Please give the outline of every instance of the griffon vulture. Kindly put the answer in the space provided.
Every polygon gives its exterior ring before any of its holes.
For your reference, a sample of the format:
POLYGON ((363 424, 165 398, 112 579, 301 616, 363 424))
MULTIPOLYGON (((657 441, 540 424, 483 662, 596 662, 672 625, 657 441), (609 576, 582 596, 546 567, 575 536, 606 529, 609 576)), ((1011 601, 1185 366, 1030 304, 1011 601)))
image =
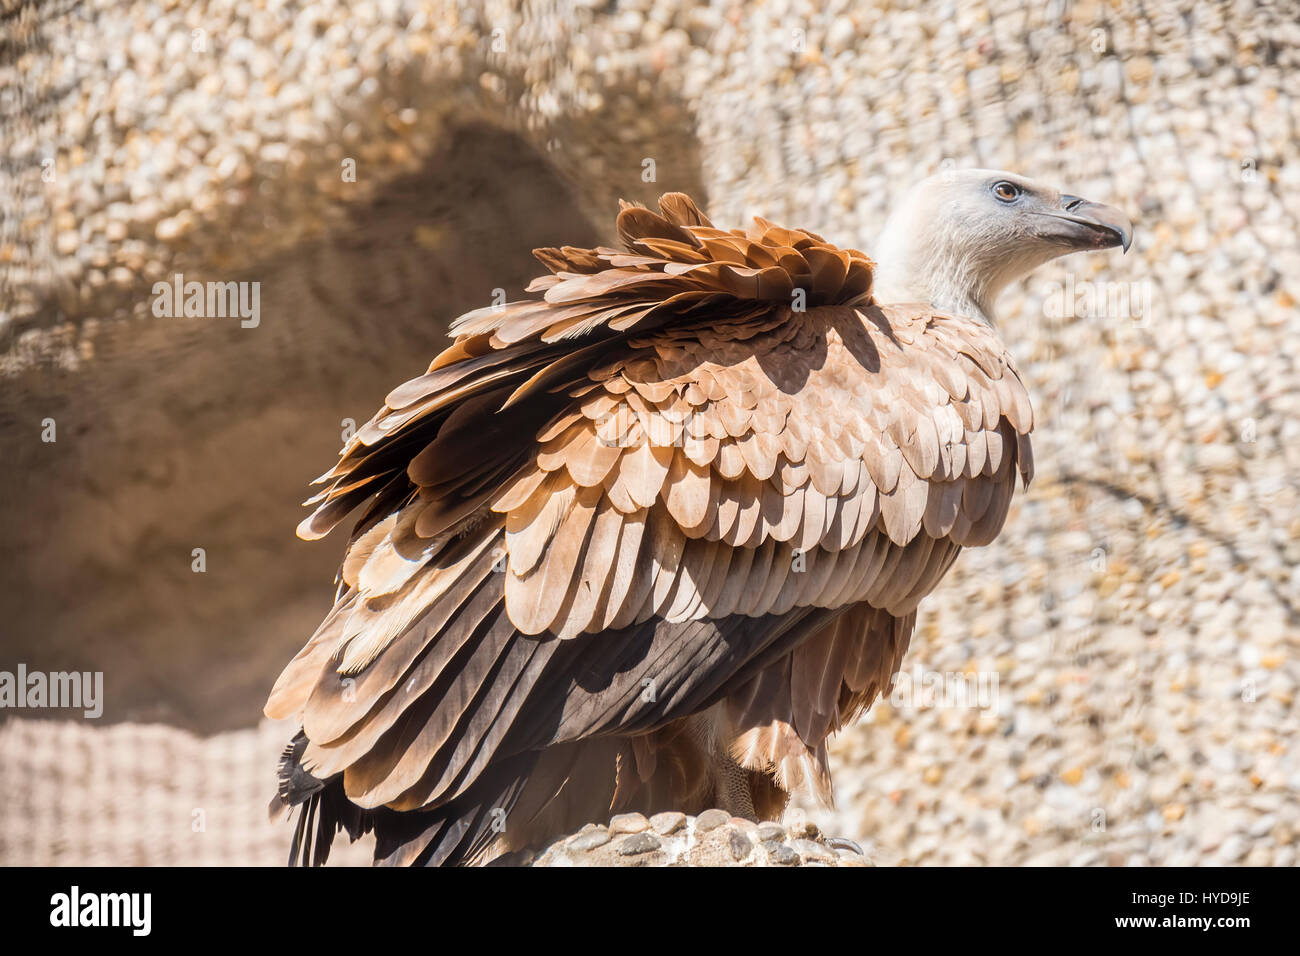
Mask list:
POLYGON ((927 179, 904 199, 883 233, 878 260, 759 218, 749 231, 716 229, 685 194, 665 194, 658 213, 625 203, 616 221, 623 247, 536 249, 549 273, 528 286, 534 297, 465 314, 452 324, 453 342, 422 375, 392 390, 383 408, 348 441, 298 534, 319 539, 360 505, 331 612, 274 685, 265 713, 302 722, 282 760, 275 808, 301 807, 290 861, 322 863, 337 832, 375 832, 377 863, 435 865, 484 861, 622 811, 725 809, 754 819, 778 817, 795 787, 831 798, 826 738, 866 709, 899 668, 920 602, 965 547, 989 544, 1002 527, 1016 482, 1032 477, 1030 399, 990 321, 998 292, 1040 264, 1066 253, 1130 244, 1131 226, 1122 214, 1005 172, 971 169, 927 179))

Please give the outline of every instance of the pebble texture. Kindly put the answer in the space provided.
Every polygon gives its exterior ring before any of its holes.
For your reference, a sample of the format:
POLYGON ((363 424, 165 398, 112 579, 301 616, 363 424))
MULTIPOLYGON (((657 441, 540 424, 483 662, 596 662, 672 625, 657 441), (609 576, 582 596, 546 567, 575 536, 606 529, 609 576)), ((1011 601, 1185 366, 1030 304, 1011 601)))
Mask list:
MULTIPOLYGON (((473 122, 503 129, 550 172, 494 180, 519 195, 570 193, 586 221, 607 224, 613 200, 682 187, 701 193, 715 222, 738 223, 755 212, 867 250, 896 191, 946 164, 1009 167, 1130 211, 1138 227, 1133 251, 1058 261, 1003 298, 1000 325, 1035 401, 1037 479, 993 547, 966 553, 922 610, 907 668, 998 678, 988 708, 932 705, 901 692, 835 741, 837 811, 797 805, 790 814, 858 840, 878 864, 1295 864, 1300 823, 1300 389, 1296 343, 1300 341, 1300 10, 1294 2, 881 3, 557 3, 233 0, 7 4, 0 50, 0 118, 9 158, 0 168, 0 369, 30 401, 0 427, 16 476, 0 475, 11 501, 59 486, 28 446, 11 448, 15 428, 57 406, 71 376, 92 380, 108 359, 117 363, 115 448, 142 426, 183 444, 179 464, 225 423, 264 418, 272 435, 318 428, 310 394, 268 409, 270 389, 237 389, 205 403, 201 381, 241 380, 238 349, 283 337, 247 381, 316 373, 328 384, 359 364, 340 343, 366 342, 355 316, 394 337, 364 346, 373 375, 348 406, 360 419, 408 367, 392 357, 422 341, 402 332, 401 314, 445 320, 461 309, 435 294, 413 310, 422 252, 436 259, 446 215, 434 208, 398 242, 346 244, 362 207, 383 223, 385 189, 425 170, 473 122), (149 283, 180 268, 212 278, 254 278, 285 297, 281 275, 303 275, 300 290, 265 315, 262 339, 157 327, 147 315, 149 283), (189 426, 180 438, 146 414, 184 337, 223 360, 207 380, 182 375, 170 394, 199 396, 171 414, 189 426), (320 300, 313 281, 360 262, 373 281, 320 300), (377 309, 386 263, 407 254, 409 282, 377 309), (1105 308, 1062 309, 1061 287, 1102 290, 1105 308), (1106 298, 1134 289, 1142 310, 1106 298), (339 178, 344 160, 357 160, 358 182, 339 178)), ((60 605, 87 593, 68 567, 129 593, 111 569, 125 548, 188 555, 194 533, 216 533, 249 485, 283 472, 296 483, 322 469, 329 453, 295 447, 290 460, 268 438, 263 455, 233 443, 197 474, 143 464, 114 482, 89 450, 67 468, 99 482, 66 502, 69 549, 79 528, 105 529, 91 554, 25 548, 39 569, 7 594, 49 591, 60 605), (181 482, 211 507, 187 533, 165 538, 194 508, 149 521, 149 507, 181 482), (257 459, 267 473, 220 471, 229 456, 257 459)), ((75 811, 91 788, 123 788, 177 757, 151 729, 75 727, 77 741, 122 734, 114 775, 98 769, 91 743, 60 750, 67 785, 39 839, 11 800, 0 803, 0 862, 193 860, 189 832, 143 838, 75 811)), ((258 523, 268 529, 241 577, 179 624, 196 629, 178 644, 228 648, 205 671, 224 675, 242 634, 275 661, 299 643, 316 604, 288 616, 284 596, 310 584, 261 572, 304 566, 271 544, 297 520, 290 499, 258 523), (229 626, 230 593, 243 594, 265 628, 229 626)), ((703 828, 710 862, 743 864, 804 839, 764 840, 709 813, 666 833, 653 828, 623 856, 624 835, 573 852, 634 865, 696 859, 670 850, 703 828)), ((271 765, 247 730, 186 744, 194 767, 271 765)), ((254 669, 210 693, 236 710, 193 723, 248 727, 274 670, 254 669)), ((0 780, 27 786, 44 732, 14 729, 0 735, 0 780)), ((181 688, 166 718, 184 723, 193 666, 164 681, 138 680, 140 701, 181 688)), ((251 811, 208 833, 229 860, 255 844, 251 811)), ((87 632, 112 649, 128 606, 81 627, 51 628, 75 649, 87 632)), ((23 617, 13 613, 18 644, 39 654, 42 619, 23 617)), ((5 539, 39 543, 48 528, 4 527, 5 539)), ((486 277, 461 290, 463 309, 487 299, 486 277)), ((509 246, 517 223, 476 215, 509 246)), ((482 194, 443 188, 452 209, 482 194)))
MULTIPOLYGON (((294 727, 264 720, 260 727, 203 737, 162 725, 127 723, 103 727, 86 722, 10 719, 0 725, 0 864, 9 865, 166 866, 283 866, 288 859, 290 823, 269 820, 267 776, 294 727)), ((330 865, 369 865, 374 841, 368 838, 351 845, 341 841, 331 854, 330 865)))
POLYGON ((560 839, 535 852, 525 852, 500 860, 501 865, 563 866, 780 866, 873 866, 873 862, 851 841, 827 840, 814 825, 803 822, 789 827, 772 823, 758 824, 713 808, 695 817, 678 813, 631 821, 617 816, 606 825, 591 824, 573 836, 560 839), (670 833, 660 833, 654 821, 671 816, 673 825, 670 833))

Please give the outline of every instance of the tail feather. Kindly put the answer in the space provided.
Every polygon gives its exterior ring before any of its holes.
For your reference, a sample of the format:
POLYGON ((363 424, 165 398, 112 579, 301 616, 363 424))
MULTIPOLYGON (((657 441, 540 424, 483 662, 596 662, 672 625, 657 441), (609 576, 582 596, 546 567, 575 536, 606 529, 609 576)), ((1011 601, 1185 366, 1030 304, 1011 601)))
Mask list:
POLYGON ((341 775, 325 780, 312 776, 300 763, 309 739, 300 730, 285 748, 279 761, 278 786, 269 808, 272 819, 278 818, 286 811, 299 810, 288 861, 288 866, 321 866, 327 861, 334 838, 340 830, 346 830, 353 841, 373 829, 375 813, 357 806, 347 799, 343 792, 341 775))
POLYGON ((278 789, 270 808, 273 819, 288 810, 298 812, 288 860, 289 866, 320 866, 327 862, 333 841, 340 832, 346 832, 351 842, 372 831, 376 836, 375 865, 396 866, 430 866, 461 865, 477 862, 504 828, 525 787, 539 754, 528 752, 491 766, 465 793, 443 805, 426 810, 400 812, 382 808, 367 810, 349 801, 344 790, 342 773, 322 780, 303 769, 300 761, 308 742, 301 730, 285 749, 280 760, 278 789))

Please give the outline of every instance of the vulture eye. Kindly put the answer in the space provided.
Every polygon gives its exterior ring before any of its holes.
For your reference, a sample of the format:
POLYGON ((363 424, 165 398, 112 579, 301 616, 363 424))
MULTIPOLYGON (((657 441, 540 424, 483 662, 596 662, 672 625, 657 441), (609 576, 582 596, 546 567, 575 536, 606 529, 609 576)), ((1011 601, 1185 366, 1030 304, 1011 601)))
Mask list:
POLYGON ((1011 202, 1020 196, 1022 192, 1021 188, 1012 183, 1005 181, 1000 181, 994 185, 993 190, 994 194, 1000 201, 1007 202, 1011 202))

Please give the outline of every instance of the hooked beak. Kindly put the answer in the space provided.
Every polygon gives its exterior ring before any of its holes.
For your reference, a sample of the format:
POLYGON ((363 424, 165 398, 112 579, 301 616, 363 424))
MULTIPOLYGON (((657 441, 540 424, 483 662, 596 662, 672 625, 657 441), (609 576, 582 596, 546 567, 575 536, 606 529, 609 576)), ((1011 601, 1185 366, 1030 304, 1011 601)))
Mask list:
POLYGON ((1130 248, 1133 232, 1132 222, 1120 210, 1103 204, 1090 202, 1079 197, 1064 194, 1061 198, 1062 210, 1044 214, 1058 221, 1059 228, 1053 230, 1057 237, 1083 248, 1092 249, 1101 249, 1120 245, 1125 253, 1130 248))

